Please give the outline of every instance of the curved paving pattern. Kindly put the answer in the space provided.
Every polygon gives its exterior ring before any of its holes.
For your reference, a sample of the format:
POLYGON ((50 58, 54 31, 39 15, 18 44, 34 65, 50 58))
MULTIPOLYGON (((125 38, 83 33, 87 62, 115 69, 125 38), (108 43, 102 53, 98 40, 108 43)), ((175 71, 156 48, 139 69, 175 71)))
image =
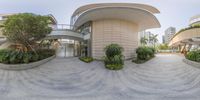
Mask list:
POLYGON ((64 59, 57 58, 53 60, 48 63, 36 68, 24 71, 8 71, 0 70, 0 99, 3 100, 189 100, 200 100, 200 69, 195 68, 186 64, 182 62, 182 57, 177 55, 158 55, 153 59, 145 64, 139 65, 129 62, 128 60, 125 64, 125 68, 120 71, 110 71, 105 69, 103 63, 96 61, 88 64, 81 62, 76 58, 64 59))

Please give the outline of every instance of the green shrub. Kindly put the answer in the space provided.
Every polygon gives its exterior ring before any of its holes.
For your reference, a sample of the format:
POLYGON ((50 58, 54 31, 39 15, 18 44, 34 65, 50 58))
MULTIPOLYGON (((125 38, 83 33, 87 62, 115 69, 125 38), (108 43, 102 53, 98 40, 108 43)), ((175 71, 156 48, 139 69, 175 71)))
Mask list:
POLYGON ((114 70, 119 70, 123 68, 123 65, 121 64, 107 64, 106 67, 107 69, 114 70))
POLYGON ((196 50, 194 51, 189 52, 186 54, 186 58, 193 61, 200 62, 200 50, 196 50))
POLYGON ((36 50, 36 53, 32 51, 24 52, 12 50, 4 49, 6 50, 0 50, 0 63, 11 64, 20 64, 33 62, 41 60, 49 57, 55 55, 55 51, 53 50, 44 49, 40 50, 36 50))
POLYGON ((1 50, 0 53, 0 62, 4 63, 8 63, 9 61, 9 57, 10 55, 9 54, 10 50, 1 50))
POLYGON ((151 47, 139 47, 139 49, 138 47, 136 51, 137 55, 137 59, 142 60, 146 60, 150 58, 154 57, 155 51, 155 49, 151 47))
POLYGON ((110 64, 119 64, 123 65, 124 63, 124 59, 123 61, 124 56, 122 55, 116 55, 113 57, 109 57, 111 58, 105 57, 104 56, 104 61, 105 65, 110 64))
POLYGON ((104 62, 107 69, 114 70, 119 70, 123 68, 124 62, 124 56, 122 54, 123 48, 117 44, 111 44, 105 47, 105 51, 106 57, 104 57, 104 62))
POLYGON ((123 50, 123 48, 117 44, 111 44, 105 47, 106 55, 108 57, 114 57, 116 55, 121 55, 123 50))
POLYGON ((79 59, 84 62, 89 63, 93 61, 94 59, 91 57, 80 57, 79 59))
POLYGON ((29 63, 30 58, 28 53, 24 53, 23 56, 23 62, 21 63, 29 63))
POLYGON ((152 47, 148 47, 145 46, 137 48, 136 52, 137 54, 137 58, 132 61, 136 63, 138 64, 143 63, 149 60, 155 56, 155 54, 156 50, 152 47))

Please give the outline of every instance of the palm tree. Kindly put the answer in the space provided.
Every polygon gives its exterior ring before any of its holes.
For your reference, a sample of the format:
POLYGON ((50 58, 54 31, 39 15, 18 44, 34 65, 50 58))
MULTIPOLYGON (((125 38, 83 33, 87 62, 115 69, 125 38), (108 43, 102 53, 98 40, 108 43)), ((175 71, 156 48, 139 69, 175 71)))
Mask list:
POLYGON ((140 40, 140 42, 142 45, 146 45, 148 41, 148 40, 146 37, 142 37, 140 40))
POLYGON ((151 34, 151 36, 149 38, 150 41, 153 45, 155 49, 155 45, 158 41, 157 37, 158 35, 159 34, 153 35, 155 34, 151 34))

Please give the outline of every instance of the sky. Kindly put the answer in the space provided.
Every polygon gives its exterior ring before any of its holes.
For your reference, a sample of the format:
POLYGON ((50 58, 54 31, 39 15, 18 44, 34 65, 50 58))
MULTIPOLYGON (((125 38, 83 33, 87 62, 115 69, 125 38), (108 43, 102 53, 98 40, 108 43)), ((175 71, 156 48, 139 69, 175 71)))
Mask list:
POLYGON ((70 24, 70 18, 73 12, 79 7, 87 4, 98 3, 136 3, 147 4, 155 7, 162 13, 154 15, 158 18, 158 19, 161 25, 161 28, 151 29, 150 31, 155 34, 159 34, 159 39, 160 43, 162 40, 162 36, 167 28, 171 26, 176 27, 177 31, 178 31, 182 28, 187 27, 189 23, 189 19, 193 16, 198 15, 200 14, 200 0, 0 0, 0 14, 9 13, 22 13, 27 12, 39 14, 43 15, 52 14, 54 15, 57 20, 59 24, 70 24))

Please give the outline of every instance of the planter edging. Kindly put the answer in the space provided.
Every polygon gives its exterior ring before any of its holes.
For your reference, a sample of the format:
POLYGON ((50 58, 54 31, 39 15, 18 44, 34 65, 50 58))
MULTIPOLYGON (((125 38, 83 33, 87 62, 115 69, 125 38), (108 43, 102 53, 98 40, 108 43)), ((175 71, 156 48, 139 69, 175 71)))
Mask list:
POLYGON ((185 58, 184 60, 183 58, 183 62, 185 62, 185 63, 194 67, 200 68, 200 63, 193 61, 189 60, 185 58))
POLYGON ((48 62, 49 61, 55 58, 56 56, 55 55, 50 57, 39 61, 26 64, 4 64, 0 63, 0 69, 9 70, 24 70, 31 69, 35 67, 37 67, 48 62))

